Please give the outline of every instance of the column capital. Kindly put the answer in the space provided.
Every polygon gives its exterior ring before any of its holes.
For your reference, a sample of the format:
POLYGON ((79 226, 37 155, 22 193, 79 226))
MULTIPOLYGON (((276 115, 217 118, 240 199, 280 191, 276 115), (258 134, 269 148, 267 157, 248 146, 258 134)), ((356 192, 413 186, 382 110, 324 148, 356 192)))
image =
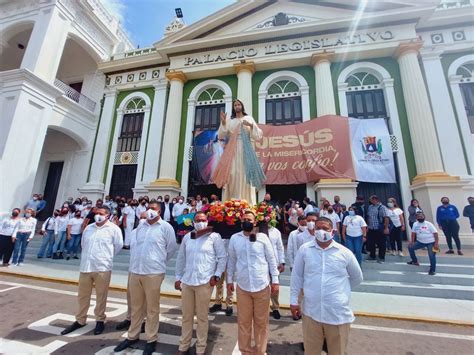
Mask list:
POLYGON ((415 39, 408 42, 404 42, 400 43, 396 50, 394 54, 394 57, 398 59, 402 56, 408 53, 413 52, 418 55, 420 49, 423 45, 423 41, 419 39, 415 39))
POLYGON ((170 81, 177 80, 184 84, 187 80, 187 78, 184 72, 180 71, 177 71, 171 70, 167 72, 166 71, 165 77, 170 81))
POLYGON ((105 98, 112 97, 116 96, 117 94, 117 88, 113 87, 114 88, 109 88, 104 91, 104 94, 105 98))
POLYGON ((249 61, 251 62, 237 63, 233 65, 236 73, 237 74, 241 71, 248 71, 252 74, 254 74, 256 70, 255 71, 255 66, 254 62, 253 62, 249 61))
POLYGON ((425 48, 420 51, 421 56, 424 61, 429 60, 440 60, 441 55, 445 52, 443 47, 436 47, 432 46, 434 47, 425 48))
POLYGON ((161 79, 157 82, 159 83, 154 84, 153 86, 156 92, 157 91, 166 89, 168 84, 166 80, 165 79, 161 79))
POLYGON ((331 58, 332 59, 334 55, 334 51, 328 51, 324 50, 323 52, 314 53, 311 57, 311 66, 314 66, 323 61, 331 62, 331 58))

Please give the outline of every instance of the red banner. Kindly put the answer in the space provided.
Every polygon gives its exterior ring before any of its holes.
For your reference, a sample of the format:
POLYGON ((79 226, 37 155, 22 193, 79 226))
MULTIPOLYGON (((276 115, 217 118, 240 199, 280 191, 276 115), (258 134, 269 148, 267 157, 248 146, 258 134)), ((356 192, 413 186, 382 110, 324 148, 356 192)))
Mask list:
POLYGON ((267 178, 266 184, 299 184, 317 181, 322 178, 345 178, 356 179, 352 160, 348 118, 334 115, 327 115, 310 120, 306 122, 294 125, 277 126, 265 125, 258 125, 263 131, 263 139, 256 143, 256 152, 267 178))

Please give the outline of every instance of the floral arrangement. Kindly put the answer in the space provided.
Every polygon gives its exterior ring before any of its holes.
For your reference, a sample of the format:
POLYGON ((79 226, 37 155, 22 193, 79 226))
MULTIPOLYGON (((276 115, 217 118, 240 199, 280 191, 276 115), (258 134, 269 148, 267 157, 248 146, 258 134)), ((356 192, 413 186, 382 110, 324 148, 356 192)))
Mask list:
POLYGON ((276 212, 272 205, 268 204, 265 202, 261 202, 253 208, 253 211, 256 215, 257 224, 258 223, 266 222, 269 226, 276 227, 277 223, 276 214, 276 212))
POLYGON ((233 199, 228 201, 222 202, 219 201, 203 207, 202 211, 206 213, 208 217, 209 222, 214 223, 224 223, 230 226, 240 225, 242 216, 244 211, 251 208, 246 200, 233 199))

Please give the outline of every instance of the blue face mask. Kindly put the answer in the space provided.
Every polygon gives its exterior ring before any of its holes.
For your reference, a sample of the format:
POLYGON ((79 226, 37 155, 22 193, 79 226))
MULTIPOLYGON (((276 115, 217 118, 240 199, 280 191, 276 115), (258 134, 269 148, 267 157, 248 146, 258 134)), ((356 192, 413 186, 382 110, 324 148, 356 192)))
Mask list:
POLYGON ((351 210, 349 212, 349 216, 355 216, 355 211, 351 210))

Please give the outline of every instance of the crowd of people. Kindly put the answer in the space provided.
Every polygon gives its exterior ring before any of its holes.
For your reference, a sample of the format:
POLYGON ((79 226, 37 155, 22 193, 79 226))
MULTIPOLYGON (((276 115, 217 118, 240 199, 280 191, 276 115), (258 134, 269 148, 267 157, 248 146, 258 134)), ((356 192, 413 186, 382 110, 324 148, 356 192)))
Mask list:
MULTIPOLYGON (((242 218, 241 231, 228 239, 223 238, 208 225, 207 215, 202 211, 205 206, 218 200, 218 196, 188 198, 168 195, 154 199, 144 196, 134 199, 107 196, 93 203, 86 197, 67 200, 40 224, 39 231, 43 241, 36 257, 58 259, 81 259, 76 321, 61 333, 66 334, 85 326, 92 288, 96 288, 95 325, 94 335, 104 332, 106 303, 114 256, 124 248, 130 250, 127 318, 117 326, 118 331, 128 329, 128 337, 116 347, 114 351, 122 351, 138 341, 143 324, 147 342, 145 353, 151 354, 156 346, 160 305, 160 291, 169 261, 177 252, 175 289, 182 292, 182 333, 179 350, 183 354, 191 347, 193 316, 197 317, 197 353, 204 353, 207 345, 208 321, 207 313, 223 310, 224 281, 226 285, 226 315, 233 315, 232 300, 235 292, 240 305, 238 315, 238 343, 241 352, 265 353, 268 335, 268 308, 271 303, 272 316, 279 320, 279 276, 288 264, 291 272, 291 314, 296 321, 303 315, 303 338, 306 349, 321 349, 324 341, 336 353, 343 352, 354 316, 348 305, 350 290, 362 281, 362 254, 367 253, 366 261, 384 263, 386 253, 404 257, 402 239, 407 222, 411 229, 408 247, 411 265, 419 265, 415 251, 426 247, 430 262, 429 275, 436 273, 436 255, 439 251, 439 240, 437 228, 426 219, 418 200, 412 200, 405 216, 395 198, 389 198, 385 206, 375 194, 366 202, 364 196, 358 196, 355 202, 347 207, 335 195, 332 203, 323 197, 318 205, 307 197, 301 202, 289 199, 282 207, 272 200, 269 193, 263 199, 277 211, 278 226, 270 226, 264 233, 258 233, 255 213, 247 210, 242 218), (180 230, 179 217, 193 212, 193 223, 182 238, 178 238, 180 230), (214 286, 216 290, 216 302, 208 309, 214 286), (285 256, 283 238, 288 232, 287 251, 285 256), (321 278, 321 269, 335 277, 321 278), (251 346, 252 326, 255 346, 251 346)), ((40 195, 35 195, 24 207, 24 213, 17 207, 0 224, 0 254, 4 265, 22 266, 27 245, 35 235, 38 223, 35 215, 43 210, 47 204, 40 195)), ((452 239, 455 243, 458 255, 463 255, 459 238, 458 209, 444 196, 436 214, 436 222, 445 234, 448 247, 446 254, 454 254, 452 239)), ((470 197, 462 214, 473 222, 474 198, 470 197)))

